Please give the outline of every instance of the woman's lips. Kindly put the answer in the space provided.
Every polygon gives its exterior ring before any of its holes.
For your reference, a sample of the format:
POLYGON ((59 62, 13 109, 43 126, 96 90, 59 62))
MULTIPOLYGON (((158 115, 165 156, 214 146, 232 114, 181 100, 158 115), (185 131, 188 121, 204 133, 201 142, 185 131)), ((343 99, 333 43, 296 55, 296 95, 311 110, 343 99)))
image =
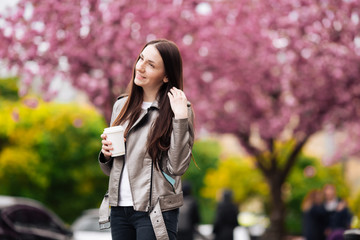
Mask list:
POLYGON ((141 80, 144 79, 145 79, 145 77, 139 74, 136 74, 136 78, 141 80))

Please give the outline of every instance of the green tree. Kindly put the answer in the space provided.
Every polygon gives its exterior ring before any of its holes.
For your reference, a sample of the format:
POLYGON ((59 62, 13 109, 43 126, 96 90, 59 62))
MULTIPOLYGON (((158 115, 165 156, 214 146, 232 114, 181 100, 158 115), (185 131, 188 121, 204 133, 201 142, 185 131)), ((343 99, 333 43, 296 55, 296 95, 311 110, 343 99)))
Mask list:
POLYGON ((234 195, 234 200, 239 204, 243 203, 250 198, 256 197, 260 197, 262 198, 268 195, 268 188, 264 180, 259 171, 253 164, 252 160, 249 158, 237 156, 232 156, 221 160, 217 169, 212 169, 208 171, 206 175, 205 180, 206 185, 201 191, 202 197, 217 199, 219 192, 223 189, 229 189, 233 191, 234 195))
POLYGON ((351 200, 350 198, 350 207, 353 213, 354 213, 354 217, 352 225, 353 228, 360 228, 360 192, 357 192, 351 200))
POLYGON ((214 201, 210 199, 203 198, 200 193, 201 190, 205 185, 204 179, 206 175, 207 171, 217 168, 221 152, 221 148, 219 143, 217 141, 209 139, 203 139, 195 142, 193 148, 193 152, 194 162, 190 164, 190 165, 183 177, 183 180, 187 181, 191 184, 192 188, 192 192, 198 202, 200 210, 201 220, 204 223, 211 223, 213 219, 214 215, 214 201))
POLYGON ((106 190, 107 178, 101 171, 97 162, 97 157, 101 145, 99 136, 106 124, 103 118, 91 105, 48 103, 42 102, 33 97, 27 97, 19 101, 2 103, 0 115, 0 136, 2 148, 0 150, 0 179, 1 183, 0 194, 28 197, 39 200, 56 212, 68 223, 75 219, 84 209, 98 207, 106 190))
POLYGON ((204 185, 204 180, 206 173, 209 169, 216 169, 219 161, 221 150, 219 143, 217 141, 208 139, 199 140, 194 143, 193 150, 193 154, 194 162, 190 164, 190 165, 183 177, 183 180, 187 180, 187 181, 191 182, 192 186, 193 194, 198 197, 200 197, 200 189, 202 189, 204 185))
POLYGON ((254 165, 250 158, 245 158, 238 156, 231 156, 220 160, 216 169, 212 168, 207 170, 204 180, 204 187, 200 190, 201 198, 205 199, 212 204, 211 206, 211 210, 207 209, 207 212, 211 212, 211 219, 209 218, 209 222, 213 222, 214 218, 216 202, 219 200, 221 190, 226 189, 233 190, 235 202, 240 206, 244 203, 256 198, 261 199, 264 203, 266 195, 268 197, 268 188, 262 176, 259 171, 254 165))
POLYGON ((0 99, 4 100, 8 100, 13 101, 19 100, 18 89, 18 78, 14 77, 10 77, 8 78, 1 78, 0 81, 0 99))
MULTIPOLYGON (((287 232, 294 234, 301 234, 302 228, 302 216, 301 205, 304 198, 309 191, 315 189, 321 189, 327 182, 336 186, 339 196, 347 199, 349 195, 349 188, 343 177, 342 168, 339 164, 327 167, 323 166, 319 159, 300 153, 298 159, 287 180, 282 190, 287 210, 285 223, 287 232)), ((269 190, 258 168, 253 164, 254 162, 250 157, 232 156, 220 160, 217 168, 211 168, 207 170, 204 180, 204 186, 201 190, 201 198, 210 199, 214 202, 217 198, 220 191, 225 188, 233 190, 235 200, 239 205, 250 201, 255 198, 263 201, 263 204, 266 214, 269 210, 269 203, 267 200, 269 190)), ((285 159, 293 144, 290 142, 287 144, 276 144, 278 153, 285 159)), ((352 204, 352 208, 356 213, 356 204, 352 204)), ((353 203, 357 202, 354 199, 353 203)))

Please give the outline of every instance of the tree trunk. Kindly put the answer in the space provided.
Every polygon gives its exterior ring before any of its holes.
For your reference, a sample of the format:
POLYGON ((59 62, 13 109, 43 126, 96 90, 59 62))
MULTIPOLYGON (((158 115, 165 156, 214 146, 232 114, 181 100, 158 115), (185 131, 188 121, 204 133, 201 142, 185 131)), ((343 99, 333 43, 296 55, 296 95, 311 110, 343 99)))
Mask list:
POLYGON ((114 93, 113 92, 113 79, 109 79, 108 82, 108 87, 109 85, 108 91, 108 95, 107 99, 104 104, 102 111, 103 115, 104 116, 106 121, 108 125, 110 124, 113 107, 113 105, 116 101, 117 100, 114 93))
POLYGON ((275 173, 267 176, 267 181, 269 185, 270 191, 271 204, 270 209, 270 225, 262 238, 264 240, 283 240, 285 237, 285 225, 284 227, 285 219, 285 205, 282 196, 282 190, 283 182, 279 176, 281 174, 273 172, 275 173))

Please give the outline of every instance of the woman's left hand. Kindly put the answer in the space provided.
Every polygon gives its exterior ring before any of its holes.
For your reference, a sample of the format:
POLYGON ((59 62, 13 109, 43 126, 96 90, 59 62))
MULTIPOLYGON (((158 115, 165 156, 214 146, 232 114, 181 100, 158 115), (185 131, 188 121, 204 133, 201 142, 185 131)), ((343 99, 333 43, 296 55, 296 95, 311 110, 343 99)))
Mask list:
POLYGON ((185 93, 179 89, 178 89, 174 87, 169 90, 168 95, 170 102, 171 107, 173 112, 175 116, 175 119, 179 119, 188 118, 187 103, 187 99, 185 93))

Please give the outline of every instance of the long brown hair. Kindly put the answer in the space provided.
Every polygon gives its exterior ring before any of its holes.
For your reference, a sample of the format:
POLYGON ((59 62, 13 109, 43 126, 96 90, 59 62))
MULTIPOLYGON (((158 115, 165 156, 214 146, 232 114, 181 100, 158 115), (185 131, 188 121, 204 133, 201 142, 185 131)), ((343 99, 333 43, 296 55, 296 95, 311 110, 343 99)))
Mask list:
MULTIPOLYGON (((149 45, 153 45, 159 52, 164 64, 165 72, 168 82, 164 82, 158 91, 157 98, 159 105, 159 116, 153 125, 148 138, 147 145, 148 151, 156 167, 158 166, 161 155, 169 149, 170 145, 170 137, 172 130, 172 119, 174 116, 167 94, 173 86, 174 87, 183 90, 183 77, 182 60, 180 52, 176 44, 171 41, 163 39, 151 41, 144 46, 141 52, 149 45)), ((133 68, 132 80, 129 85, 129 96, 124 106, 112 125, 114 126, 119 125, 128 120, 129 124, 125 130, 124 136, 127 135, 131 127, 138 118, 141 112, 141 107, 143 100, 143 89, 134 83, 134 79, 136 71, 136 64, 141 56, 138 56, 133 68)))

